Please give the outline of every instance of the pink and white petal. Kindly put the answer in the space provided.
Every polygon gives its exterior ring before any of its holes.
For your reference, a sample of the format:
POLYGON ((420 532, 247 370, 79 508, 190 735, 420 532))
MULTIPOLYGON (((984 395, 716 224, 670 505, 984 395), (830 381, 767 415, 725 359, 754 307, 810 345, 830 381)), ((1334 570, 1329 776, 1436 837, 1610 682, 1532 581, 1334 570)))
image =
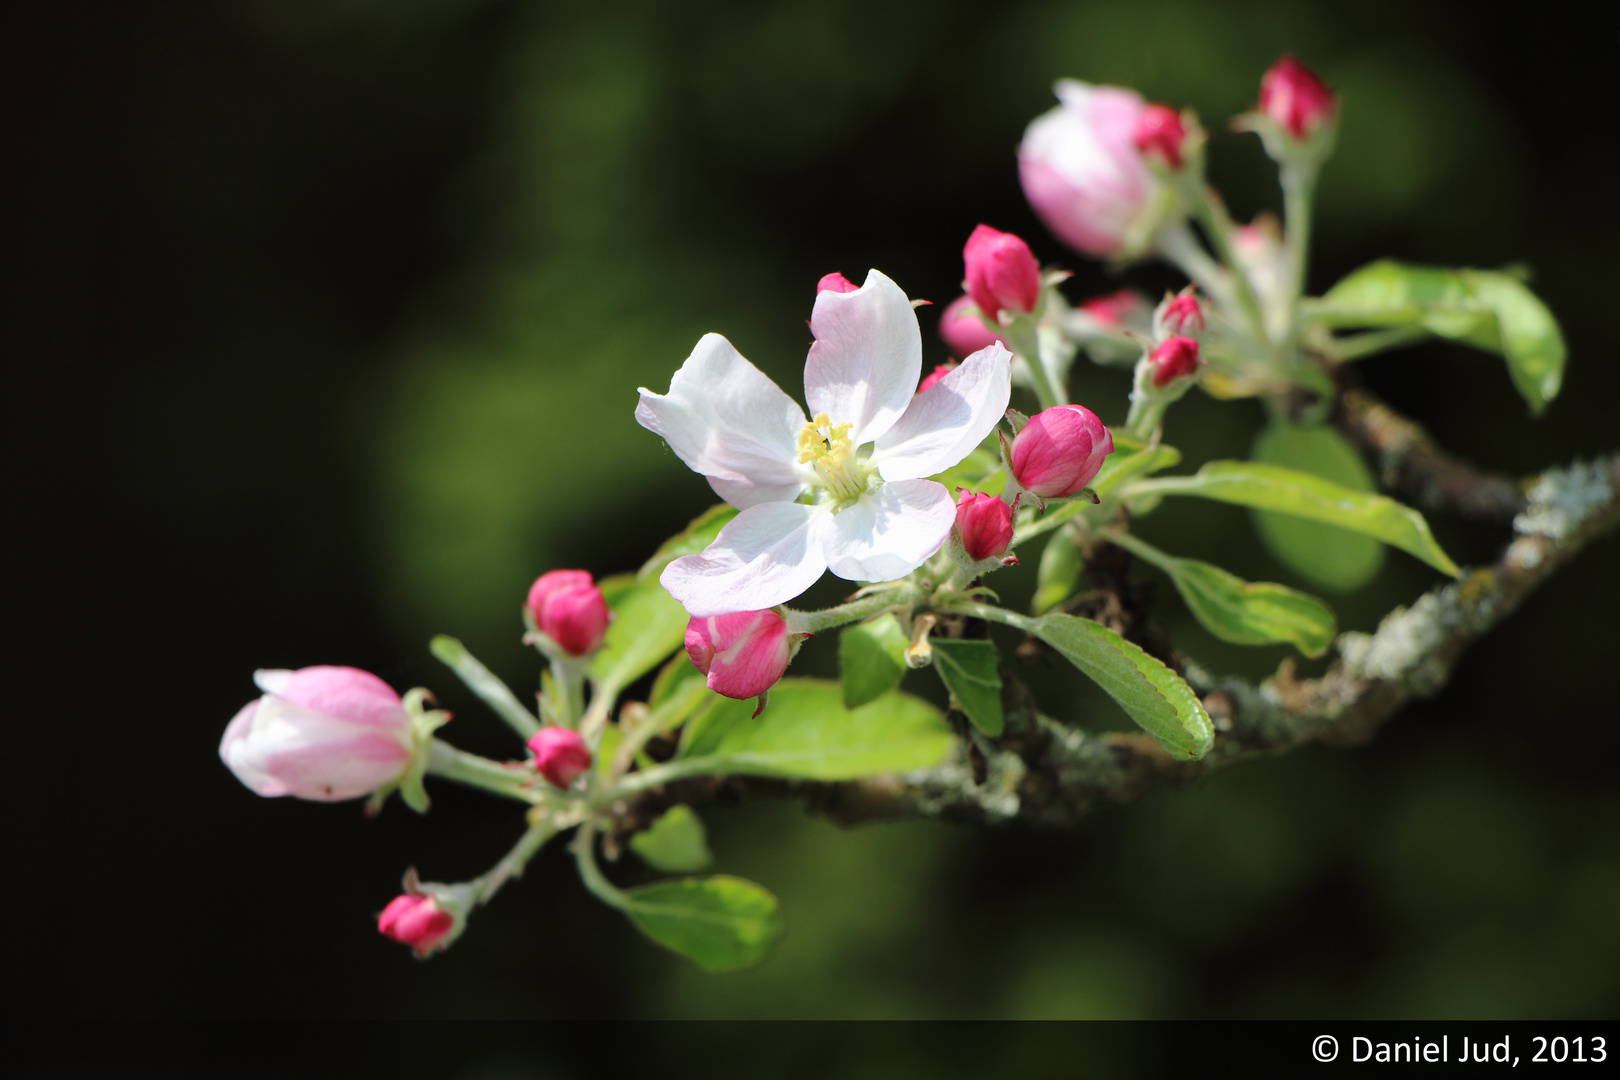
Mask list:
POLYGON ((887 482, 922 478, 944 471, 963 459, 990 434, 1005 413, 1010 396, 1012 354, 998 342, 971 354, 963 363, 926 390, 916 395, 901 418, 876 444, 870 459, 887 482))
POLYGON ((721 530, 714 542, 700 554, 681 557, 668 564, 659 581, 693 618, 773 607, 794 598, 816 581, 826 568, 823 537, 829 516, 825 509, 796 503, 763 503, 744 510, 721 530))
POLYGON ((825 413, 835 423, 850 422, 855 446, 875 440, 891 427, 909 404, 921 374, 921 336, 915 312, 903 291, 880 271, 870 270, 863 286, 853 293, 821 292, 817 296, 810 324, 816 340, 810 348, 805 369, 806 399, 812 413, 825 413))
POLYGON ((791 502, 799 496, 805 485, 797 479, 790 484, 776 485, 759 485, 751 482, 726 480, 710 476, 707 480, 711 488, 720 499, 733 506, 742 509, 768 502, 791 502))
POLYGON ((718 334, 706 334, 672 378, 668 395, 660 395, 643 388, 635 416, 641 425, 663 437, 673 450, 695 472, 727 483, 727 501, 742 509, 777 498, 788 487, 798 492, 800 481, 794 466, 797 454, 796 439, 806 420, 800 406, 718 334))
POLYGON ((255 680, 261 689, 300 707, 325 715, 394 732, 409 730, 410 722, 399 696, 388 683, 372 673, 346 666, 318 665, 291 671, 270 670, 255 672, 255 680))
POLYGON ((886 581, 904 576, 922 564, 940 548, 948 536, 955 519, 955 505, 945 486, 929 480, 911 479, 885 485, 834 515, 826 542, 826 560, 834 575, 856 581, 886 581))

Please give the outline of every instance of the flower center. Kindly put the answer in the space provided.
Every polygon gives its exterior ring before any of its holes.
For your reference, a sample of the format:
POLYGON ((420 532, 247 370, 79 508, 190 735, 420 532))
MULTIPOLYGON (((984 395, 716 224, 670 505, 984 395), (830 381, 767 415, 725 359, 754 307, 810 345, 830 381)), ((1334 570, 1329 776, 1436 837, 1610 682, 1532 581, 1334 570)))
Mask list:
POLYGON ((804 425, 797 437, 798 462, 811 468, 814 472, 818 485, 826 489, 839 507, 854 502, 866 491, 870 471, 859 460, 850 438, 851 423, 833 424, 825 413, 818 413, 812 420, 804 425))

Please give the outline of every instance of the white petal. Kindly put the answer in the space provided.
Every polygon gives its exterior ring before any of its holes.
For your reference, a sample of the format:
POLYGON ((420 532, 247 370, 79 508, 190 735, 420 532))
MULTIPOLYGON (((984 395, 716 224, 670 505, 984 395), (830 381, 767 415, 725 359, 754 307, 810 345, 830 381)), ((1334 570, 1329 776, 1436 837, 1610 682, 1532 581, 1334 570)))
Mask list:
POLYGON ((932 481, 913 479, 885 485, 834 515, 826 542, 826 560, 834 575, 855 581, 887 581, 909 574, 937 551, 947 538, 955 519, 955 505, 945 486, 932 481))
POLYGON ((257 687, 265 693, 279 693, 292 679, 294 672, 288 669, 260 669, 255 671, 253 678, 257 687))
POLYGON ((932 387, 917 395, 896 424, 877 442, 870 460, 888 482, 925 477, 944 471, 959 462, 989 435, 1005 413, 1010 395, 1012 354, 998 342, 974 353, 932 387))
POLYGON ((708 477, 721 497, 741 509, 769 501, 795 498, 802 486, 794 465, 797 456, 796 437, 806 420, 799 406, 720 335, 706 333, 673 378, 667 396, 642 389, 636 412, 638 423, 663 437, 689 468, 708 477))
POLYGON ((805 373, 806 398, 812 413, 826 413, 834 423, 853 422, 852 440, 855 446, 875 440, 892 426, 910 402, 921 375, 921 336, 916 315, 903 291, 881 272, 870 270, 864 285, 853 293, 822 292, 817 296, 810 325, 816 339, 808 354, 805 373))
POLYGON ((789 601, 813 584, 826 569, 823 535, 828 529, 829 515, 825 509, 796 503, 772 502, 747 508, 721 530, 715 541, 703 553, 675 559, 663 572, 659 581, 693 618, 768 608, 789 601))

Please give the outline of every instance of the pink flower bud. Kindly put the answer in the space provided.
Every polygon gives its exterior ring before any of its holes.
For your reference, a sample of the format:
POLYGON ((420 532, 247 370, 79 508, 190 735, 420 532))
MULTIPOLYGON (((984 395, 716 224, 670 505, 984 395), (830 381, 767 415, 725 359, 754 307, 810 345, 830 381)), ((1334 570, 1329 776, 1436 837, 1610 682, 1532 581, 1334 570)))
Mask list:
POLYGON ((1187 292, 1166 299, 1160 306, 1155 319, 1156 336, 1173 335, 1192 335, 1203 330, 1206 324, 1203 309, 1196 297, 1187 292))
POLYGON ((1030 122, 1019 150, 1020 181, 1030 205, 1057 237, 1078 250, 1097 257, 1120 252, 1128 230, 1149 203, 1149 196, 1160 183, 1147 168, 1134 141, 1139 118, 1147 105, 1131 90, 1061 80, 1054 89, 1062 105, 1030 122))
POLYGON ((964 549, 972 560, 979 561, 1002 556, 1010 546, 1014 533, 1012 508, 999 497, 962 490, 959 496, 956 513, 956 527, 964 549))
POLYGON ((443 910, 431 895, 403 894, 390 901, 378 918, 378 930, 392 940, 410 946, 417 957, 425 957, 443 944, 454 926, 454 918, 451 913, 443 910))
POLYGON ((1290 55, 1285 54, 1263 75, 1259 95, 1259 110, 1296 139, 1304 139, 1332 118, 1336 107, 1336 97, 1313 72, 1298 62, 1290 55))
POLYGON ((1077 494, 1095 477, 1107 455, 1113 452, 1112 435, 1095 414, 1080 405, 1063 405, 1046 409, 1032 417, 1012 442, 1010 457, 1014 477, 1020 486, 1041 498, 1061 498, 1077 494))
POLYGON ((994 333, 974 311, 966 310, 975 307, 972 297, 964 295, 952 302, 942 312, 939 323, 939 333, 955 357, 963 359, 982 349, 999 342, 1005 347, 1005 340, 994 333))
POLYGON ((527 747, 534 755, 534 766, 541 776, 557 788, 566 790, 591 766, 592 756, 578 732, 553 725, 542 728, 527 741, 527 747))
POLYGON ((558 570, 546 573, 536 580, 529 592, 527 605, 537 628, 571 656, 580 657, 592 652, 601 644, 611 617, 604 599, 586 570, 558 570))
POLYGON ((399 696, 377 676, 350 667, 318 666, 296 670, 260 670, 254 678, 264 695, 240 710, 227 727, 219 749, 221 759, 247 787, 264 797, 290 796, 319 801, 339 801, 368 795, 399 780, 413 754, 414 725, 399 696))
POLYGON ((1148 359, 1154 369, 1152 383, 1154 387, 1161 388, 1177 379, 1194 375, 1200 362, 1198 343, 1190 337, 1173 336, 1168 338, 1152 351, 1148 359))
POLYGON ((685 648, 694 665, 706 676, 706 684, 713 691, 729 698, 748 699, 762 695, 784 675, 791 657, 792 650, 785 622, 776 611, 767 609, 691 619, 685 634, 685 648))
POLYGON ((979 224, 964 245, 965 279, 969 296, 984 315, 994 321, 1003 309, 1025 314, 1032 312, 1039 302, 1041 287, 1039 266, 1028 246, 1020 237, 979 224))
POLYGON ((832 291, 836 293, 849 293, 858 291, 859 287, 850 281, 837 271, 822 276, 817 285, 817 294, 826 291, 832 291))
POLYGON ((1182 146, 1187 134, 1179 113, 1165 105, 1151 104, 1144 108, 1138 116, 1132 138, 1134 145, 1144 157, 1158 157, 1172 170, 1179 170, 1183 165, 1182 146))
POLYGON ((915 393, 920 394, 932 387, 941 380, 959 365, 954 362, 936 365, 933 371, 921 380, 915 393))
POLYGON ((1079 305, 1081 309, 1104 327, 1114 329, 1121 327, 1128 317, 1142 312, 1145 305, 1143 299, 1131 289, 1122 289, 1114 293, 1086 300, 1079 305))

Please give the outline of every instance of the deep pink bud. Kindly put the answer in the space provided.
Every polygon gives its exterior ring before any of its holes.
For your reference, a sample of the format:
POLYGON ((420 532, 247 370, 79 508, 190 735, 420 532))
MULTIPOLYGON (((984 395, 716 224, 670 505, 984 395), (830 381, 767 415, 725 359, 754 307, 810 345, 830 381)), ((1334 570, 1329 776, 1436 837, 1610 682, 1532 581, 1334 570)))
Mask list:
POLYGON ((1336 106, 1336 97, 1313 72, 1298 62, 1290 55, 1285 54, 1263 75, 1259 95, 1259 110, 1297 139, 1303 139, 1332 118, 1336 106))
POLYGON ((537 628, 571 656, 583 656, 595 650, 601 643, 611 617, 604 599, 586 570, 556 570, 543 575, 535 581, 529 593, 527 605, 537 628))
POLYGON ((694 665, 706 676, 706 685, 720 695, 736 699, 749 699, 763 694, 782 677, 788 666, 792 651, 785 622, 777 611, 766 609, 690 619, 684 638, 685 648, 694 665))
POLYGON ((833 272, 822 276, 817 285, 817 294, 826 291, 832 291, 836 293, 849 293, 858 291, 859 287, 838 272, 833 272))
POLYGON ((999 497, 964 490, 960 493, 956 513, 956 526, 964 549, 972 560, 979 561, 1002 556, 1011 544, 1014 532, 1012 508, 999 497))
POLYGON ((1152 385, 1161 388, 1173 381, 1194 374, 1200 361, 1198 343, 1191 338, 1182 336, 1171 336, 1152 351, 1148 359, 1154 368, 1152 385))
POLYGON ((1114 450, 1111 433, 1095 414, 1080 405, 1063 405, 1046 409, 1032 417, 1012 442, 1010 457, 1014 477, 1021 487, 1044 499, 1071 496, 1081 491, 1099 471, 1106 456, 1114 450))
POLYGON ((1191 294, 1180 294, 1169 299, 1165 302, 1158 314, 1158 321, 1163 330, 1171 335, 1190 334, 1195 330, 1188 330, 1191 326, 1197 331, 1202 331, 1205 327, 1205 317, 1200 302, 1191 294))
POLYGON ((965 278, 969 296, 985 316, 994 321, 1003 309, 1025 314, 1032 312, 1038 304, 1041 288, 1039 266, 1028 246, 1020 237, 979 224, 964 245, 965 278))
POLYGON ((1108 328, 1118 328, 1128 316, 1141 310, 1144 305, 1142 299, 1132 289, 1122 289, 1114 293, 1090 299, 1081 303, 1080 308, 1099 323, 1108 328))
POLYGON ((1171 170, 1179 170, 1183 165, 1182 146, 1186 136, 1186 131, 1179 114, 1167 106, 1151 103, 1138 115, 1132 137, 1134 145, 1146 157, 1159 156, 1171 170))
POLYGON ((998 342, 1006 346, 1005 340, 991 330, 977 314, 965 309, 976 306, 971 296, 964 295, 951 303, 942 312, 939 323, 939 333, 957 359, 963 359, 982 349, 998 342))
POLYGON ((920 394, 932 387, 946 376, 958 366, 956 362, 949 362, 944 364, 936 365, 933 371, 923 377, 915 393, 920 394))
POLYGON ((554 725, 542 728, 527 741, 527 747, 534 755, 534 765, 540 775, 557 788, 565 790, 591 766, 592 756, 578 732, 554 725))
POLYGON ((402 894, 391 901, 378 917, 378 930, 392 940, 410 946, 418 957, 424 957, 441 945, 454 926, 454 917, 440 907, 432 896, 413 894, 402 894))

